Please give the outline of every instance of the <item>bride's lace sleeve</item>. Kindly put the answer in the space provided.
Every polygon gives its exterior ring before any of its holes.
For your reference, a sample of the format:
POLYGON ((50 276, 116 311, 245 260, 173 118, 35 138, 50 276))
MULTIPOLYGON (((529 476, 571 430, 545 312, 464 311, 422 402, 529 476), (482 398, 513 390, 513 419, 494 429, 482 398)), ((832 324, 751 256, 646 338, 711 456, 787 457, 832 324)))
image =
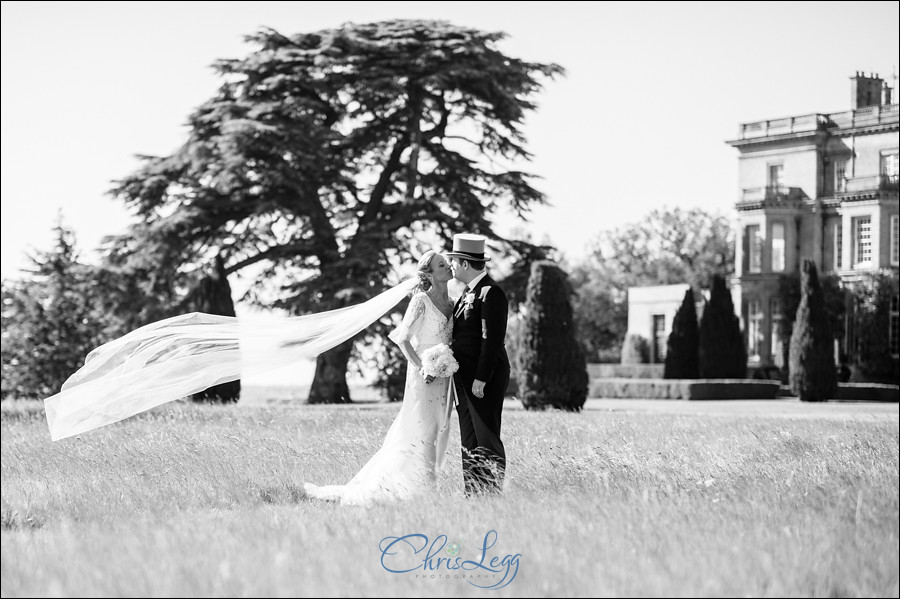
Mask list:
POLYGON ((403 319, 400 325, 393 331, 388 336, 394 343, 399 344, 412 338, 418 331, 421 328, 426 309, 424 293, 421 292, 414 295, 410 302, 403 319))

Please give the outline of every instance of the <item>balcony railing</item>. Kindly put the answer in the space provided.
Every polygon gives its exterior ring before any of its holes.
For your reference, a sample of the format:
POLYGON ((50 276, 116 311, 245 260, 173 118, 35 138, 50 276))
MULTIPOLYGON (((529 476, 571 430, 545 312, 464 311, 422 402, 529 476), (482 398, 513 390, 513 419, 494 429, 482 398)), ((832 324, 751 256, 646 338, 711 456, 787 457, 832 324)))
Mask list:
POLYGON ((898 104, 892 104, 890 105, 865 107, 860 109, 823 115, 827 119, 829 126, 835 126, 841 128, 849 128, 867 126, 882 124, 889 122, 897 122, 898 118, 898 104))
POLYGON ((802 190, 796 187, 778 186, 765 186, 767 187, 749 188, 742 189, 741 199, 741 203, 759 203, 763 202, 772 203, 780 203, 789 201, 798 198, 802 194, 802 190))
POLYGON ((841 193, 855 193, 871 191, 898 191, 898 175, 878 175, 876 176, 846 178, 838 182, 836 192, 841 193))
POLYGON ((788 134, 811 132, 821 129, 838 128, 851 128, 898 122, 898 104, 872 106, 838 113, 824 114, 817 113, 791 117, 746 123, 740 124, 738 140, 743 140, 788 134))
POLYGON ((794 133, 809 132, 817 130, 820 126, 828 123, 824 115, 814 114, 813 114, 740 124, 739 139, 747 139, 794 133))

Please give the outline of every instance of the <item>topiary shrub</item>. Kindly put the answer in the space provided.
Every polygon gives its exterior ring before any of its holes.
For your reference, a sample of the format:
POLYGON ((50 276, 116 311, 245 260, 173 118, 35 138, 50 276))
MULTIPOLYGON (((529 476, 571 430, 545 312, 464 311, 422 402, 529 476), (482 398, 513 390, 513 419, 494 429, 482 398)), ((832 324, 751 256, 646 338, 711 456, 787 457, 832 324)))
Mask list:
POLYGON ((518 354, 518 372, 519 396, 526 409, 543 409, 551 407, 572 411, 580 411, 586 401, 588 388, 588 377, 584 353, 576 337, 571 300, 572 292, 566 274, 552 261, 537 261, 532 266, 526 296, 525 313, 518 354))
POLYGON ((699 328, 699 346, 698 357, 700 378, 709 379, 723 378, 740 379, 746 378, 746 350, 738 318, 735 312, 731 295, 723 277, 714 274, 709 302, 704 309, 699 328))
POLYGON ((623 342, 621 354, 621 364, 631 365, 636 364, 646 364, 650 362, 650 347, 647 339, 637 334, 627 334, 623 342))
MULTIPOLYGON (((783 274, 778 277, 778 288, 777 297, 783 315, 775 332, 781 341, 782 353, 781 359, 783 364, 782 375, 788 376, 790 360, 790 341, 793 331, 794 321, 801 298, 801 272, 796 272, 783 274)), ((819 282, 825 298, 825 306, 832 334, 838 339, 843 338, 847 298, 840 276, 833 274, 819 277, 819 282)), ((783 382, 787 384, 789 379, 784 377, 783 382)))
POLYGON ((687 288, 683 301, 674 318, 671 332, 668 338, 664 372, 664 379, 694 379, 699 378, 699 331, 693 289, 687 288))
POLYGON ((821 401, 834 397, 837 390, 837 378, 833 352, 833 339, 825 307, 824 295, 818 280, 817 270, 813 261, 804 258, 801 273, 801 299, 797 311, 790 343, 790 384, 792 392, 798 396, 801 401, 821 401))

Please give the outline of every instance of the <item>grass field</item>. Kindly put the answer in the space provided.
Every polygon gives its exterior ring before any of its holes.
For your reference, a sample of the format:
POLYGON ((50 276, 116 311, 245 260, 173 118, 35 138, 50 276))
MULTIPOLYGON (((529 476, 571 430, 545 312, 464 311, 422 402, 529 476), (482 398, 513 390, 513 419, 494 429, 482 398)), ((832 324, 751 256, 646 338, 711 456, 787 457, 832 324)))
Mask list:
MULTIPOLYGON (((452 458, 439 480, 438 492, 413 502, 362 509, 312 502, 303 496, 302 482, 345 483, 378 448, 399 406, 251 406, 217 407, 176 404, 72 439, 51 443, 39 404, 4 404, 2 414, 2 596, 410 596, 635 596, 639 595, 898 596, 898 421, 896 409, 883 418, 782 418, 769 415, 587 410, 580 414, 504 411, 504 440, 509 458, 508 489, 501 498, 463 499, 458 460, 452 458), (485 535, 493 529, 498 534, 484 561, 518 555, 516 576, 498 591, 479 588, 500 582, 502 575, 438 568, 397 574, 382 567, 381 539, 417 533, 458 543, 462 559, 480 561, 485 535)), ((455 425, 450 450, 458 456, 458 434, 455 425)), ((410 569, 424 556, 410 556, 410 569)))

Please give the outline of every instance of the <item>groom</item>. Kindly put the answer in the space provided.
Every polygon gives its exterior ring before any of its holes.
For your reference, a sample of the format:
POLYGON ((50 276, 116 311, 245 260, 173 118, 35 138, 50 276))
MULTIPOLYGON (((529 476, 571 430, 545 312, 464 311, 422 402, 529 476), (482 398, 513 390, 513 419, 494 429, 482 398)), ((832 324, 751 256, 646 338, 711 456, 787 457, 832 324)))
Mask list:
POLYGON ((506 294, 487 274, 485 264, 490 258, 485 256, 485 238, 479 235, 457 234, 453 240, 453 250, 447 253, 456 279, 466 285, 466 289, 456 304, 454 312, 452 349, 460 368, 453 378, 459 402, 457 408, 460 425, 465 493, 467 497, 480 493, 497 493, 501 492, 506 463, 504 447, 500 437, 502 406, 510 375, 510 364, 505 348, 505 339, 508 308, 506 294))

